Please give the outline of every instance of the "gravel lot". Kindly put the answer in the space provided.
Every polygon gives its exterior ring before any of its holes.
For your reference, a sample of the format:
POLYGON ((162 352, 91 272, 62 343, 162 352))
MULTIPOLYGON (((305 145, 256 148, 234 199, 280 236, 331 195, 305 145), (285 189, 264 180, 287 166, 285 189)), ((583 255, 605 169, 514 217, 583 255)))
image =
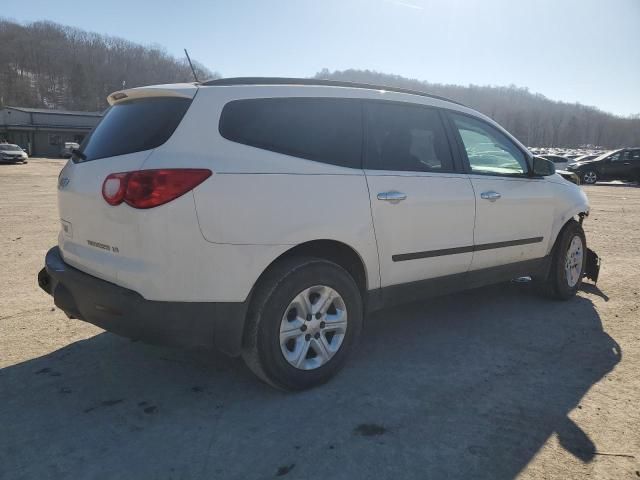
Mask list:
POLYGON ((55 184, 63 161, 34 159, 27 165, 0 165, 0 479, 105 479, 276 478, 467 478, 508 479, 512 478, 607 479, 640 478, 640 339, 638 306, 640 301, 640 187, 617 185, 587 187, 593 210, 585 225, 588 243, 605 259, 598 288, 587 284, 576 298, 563 304, 534 296, 529 285, 509 284, 472 291, 379 313, 369 318, 362 343, 343 372, 325 387, 298 394, 283 394, 257 382, 240 361, 209 353, 161 348, 128 341, 76 320, 69 320, 37 286, 36 277, 48 248, 56 243, 58 224, 55 184))

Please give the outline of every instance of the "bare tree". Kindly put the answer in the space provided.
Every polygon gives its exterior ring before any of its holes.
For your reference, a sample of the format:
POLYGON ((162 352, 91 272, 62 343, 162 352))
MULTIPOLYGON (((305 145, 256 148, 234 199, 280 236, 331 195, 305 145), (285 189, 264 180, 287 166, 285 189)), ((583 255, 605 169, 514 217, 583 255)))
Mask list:
MULTIPOLYGON (((101 35, 49 22, 36 22, 24 25, 0 19, 0 99, 4 105, 97 111, 107 107, 106 98, 109 93, 122 88, 123 82, 128 87, 162 83, 189 82, 193 81, 192 73, 185 59, 175 59, 159 46, 142 46, 120 38, 101 35)), ((215 78, 219 76, 196 61, 195 66, 200 79, 215 78)))

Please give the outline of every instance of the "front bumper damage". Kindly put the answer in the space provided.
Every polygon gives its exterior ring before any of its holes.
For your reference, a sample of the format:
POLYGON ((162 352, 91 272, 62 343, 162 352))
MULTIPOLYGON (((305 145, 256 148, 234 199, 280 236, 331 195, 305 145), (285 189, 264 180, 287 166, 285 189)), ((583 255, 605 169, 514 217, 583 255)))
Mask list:
POLYGON ((585 277, 591 280, 596 284, 597 284, 598 279, 601 266, 601 260, 597 254, 591 249, 587 248, 587 253, 586 264, 584 274, 585 277))
MULTIPOLYGON (((584 271, 583 276, 591 280, 596 284, 597 284, 598 279, 601 266, 601 260, 599 256, 591 249, 587 248, 586 266, 584 271)), ((579 215, 579 222, 582 227, 584 220, 589 214, 588 211, 579 215)))

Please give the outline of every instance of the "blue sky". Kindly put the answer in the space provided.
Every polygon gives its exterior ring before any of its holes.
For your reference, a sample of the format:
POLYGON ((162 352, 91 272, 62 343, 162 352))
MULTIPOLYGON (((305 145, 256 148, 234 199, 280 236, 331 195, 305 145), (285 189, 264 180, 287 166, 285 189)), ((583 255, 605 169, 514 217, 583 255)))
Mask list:
POLYGON ((525 2, 502 0, 240 0, 217 1, 119 0, 100 1, 78 0, 3 0, 0 16, 22 22, 46 19, 92 31, 118 36, 147 45, 161 45, 170 53, 180 57, 185 46, 193 58, 225 76, 310 76, 325 67, 331 70, 352 68, 369 69, 435 82, 459 84, 519 85, 554 99, 591 105, 621 115, 640 114, 640 0, 529 0, 525 2))

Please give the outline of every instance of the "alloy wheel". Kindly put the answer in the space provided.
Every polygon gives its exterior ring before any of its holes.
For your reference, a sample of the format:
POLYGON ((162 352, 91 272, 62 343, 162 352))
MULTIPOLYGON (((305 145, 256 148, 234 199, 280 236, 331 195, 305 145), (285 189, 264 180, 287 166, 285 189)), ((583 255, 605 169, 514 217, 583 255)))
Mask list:
POLYGON ((582 239, 576 234, 572 239, 567 251, 565 259, 565 276, 569 287, 573 288, 579 281, 582 275, 583 259, 584 251, 582 239))
POLYGON ((592 171, 588 171, 584 176, 584 182, 588 184, 592 184, 596 183, 597 179, 597 175, 596 173, 592 171))
POLYGON ((337 291, 330 287, 323 285, 317 285, 304 290, 293 298, 284 312, 280 327, 280 345, 282 354, 288 363, 297 369, 306 370, 313 370, 326 364, 339 350, 344 340, 348 324, 348 316, 344 300, 337 291))

